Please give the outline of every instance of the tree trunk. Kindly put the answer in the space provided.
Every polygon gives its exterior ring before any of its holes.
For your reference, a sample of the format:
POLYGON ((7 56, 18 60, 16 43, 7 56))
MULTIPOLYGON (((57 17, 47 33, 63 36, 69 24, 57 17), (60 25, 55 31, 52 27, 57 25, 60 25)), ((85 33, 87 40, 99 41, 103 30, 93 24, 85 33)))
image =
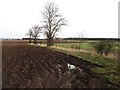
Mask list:
POLYGON ((105 55, 108 55, 108 51, 105 51, 105 55))
POLYGON ((98 55, 100 53, 98 49, 97 52, 98 55))
POLYGON ((34 42, 34 44, 37 44, 37 39, 35 37, 34 42))
POLYGON ((47 43, 48 48, 49 46, 53 46, 54 45, 53 40, 54 39, 48 38, 47 43))
POLYGON ((79 42, 79 48, 78 49, 82 48, 81 47, 80 48, 81 42, 79 42))
POLYGON ((31 43, 31 37, 29 40, 29 43, 31 43))
POLYGON ((103 55, 103 51, 100 51, 100 55, 103 55))
POLYGON ((31 42, 31 37, 30 35, 29 42, 30 44, 31 42))

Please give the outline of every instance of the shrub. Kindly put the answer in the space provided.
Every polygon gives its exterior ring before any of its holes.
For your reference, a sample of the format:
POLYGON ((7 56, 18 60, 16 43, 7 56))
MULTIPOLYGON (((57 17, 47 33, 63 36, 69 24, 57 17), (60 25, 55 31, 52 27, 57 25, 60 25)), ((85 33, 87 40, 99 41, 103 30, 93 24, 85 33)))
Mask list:
POLYGON ((107 55, 108 55, 108 54, 112 49, 114 45, 113 42, 109 41, 106 41, 105 43, 104 54, 107 55))
POLYGON ((112 49, 115 45, 116 44, 111 41, 98 41, 100 42, 96 42, 92 43, 92 45, 95 49, 97 52, 97 53, 102 55, 104 52, 105 55, 109 55, 108 54, 112 49))
POLYGON ((102 55, 105 47, 105 45, 104 41, 99 41, 101 42, 96 42, 92 43, 93 48, 96 48, 94 49, 98 52, 97 53, 102 55))

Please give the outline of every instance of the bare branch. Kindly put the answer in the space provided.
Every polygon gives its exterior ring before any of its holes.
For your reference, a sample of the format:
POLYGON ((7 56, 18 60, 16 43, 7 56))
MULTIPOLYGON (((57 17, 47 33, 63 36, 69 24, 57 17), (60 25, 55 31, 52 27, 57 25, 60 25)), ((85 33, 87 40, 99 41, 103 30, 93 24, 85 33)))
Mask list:
POLYGON ((55 4, 51 2, 50 2, 46 4, 44 8, 44 12, 43 10, 42 14, 44 18, 43 19, 43 25, 44 23, 43 27, 45 31, 45 35, 46 35, 48 39, 53 39, 56 35, 56 33, 60 31, 61 27, 66 25, 66 22, 64 18, 62 18, 62 15, 58 13, 59 9, 56 4, 55 4))

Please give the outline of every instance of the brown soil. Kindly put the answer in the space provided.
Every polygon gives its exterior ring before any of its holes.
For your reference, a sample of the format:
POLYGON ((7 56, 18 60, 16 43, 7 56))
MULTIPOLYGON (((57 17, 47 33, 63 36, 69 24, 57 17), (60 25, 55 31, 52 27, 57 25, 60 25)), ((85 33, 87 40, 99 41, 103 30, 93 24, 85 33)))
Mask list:
POLYGON ((50 50, 47 48, 39 47, 29 46, 25 44, 20 44, 20 45, 16 42, 13 43, 15 44, 5 43, 5 45, 3 41, 2 52, 2 82, 3 88, 102 88, 107 87, 104 81, 101 79, 91 74, 89 70, 90 67, 97 67, 97 66, 90 63, 82 60, 75 57, 60 53, 50 50), (75 65, 76 69, 73 69, 69 70, 67 64, 69 63, 75 65))

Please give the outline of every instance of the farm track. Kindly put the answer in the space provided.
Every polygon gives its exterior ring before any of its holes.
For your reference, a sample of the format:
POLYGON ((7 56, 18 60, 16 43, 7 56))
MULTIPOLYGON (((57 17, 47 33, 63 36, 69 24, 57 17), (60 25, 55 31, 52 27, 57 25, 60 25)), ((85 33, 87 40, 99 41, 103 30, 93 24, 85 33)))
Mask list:
POLYGON ((7 44, 5 46, 3 41, 3 43, 2 54, 2 78, 3 83, 2 81, 3 88, 69 88, 67 87, 72 88, 95 88, 106 87, 106 85, 104 81, 99 78, 92 76, 89 70, 90 67, 96 67, 96 65, 93 65, 89 63, 74 57, 64 54, 53 51, 46 48, 41 47, 37 47, 25 45, 11 45, 7 44), (73 69, 69 70, 67 64, 69 63, 75 65, 76 69, 73 69))

